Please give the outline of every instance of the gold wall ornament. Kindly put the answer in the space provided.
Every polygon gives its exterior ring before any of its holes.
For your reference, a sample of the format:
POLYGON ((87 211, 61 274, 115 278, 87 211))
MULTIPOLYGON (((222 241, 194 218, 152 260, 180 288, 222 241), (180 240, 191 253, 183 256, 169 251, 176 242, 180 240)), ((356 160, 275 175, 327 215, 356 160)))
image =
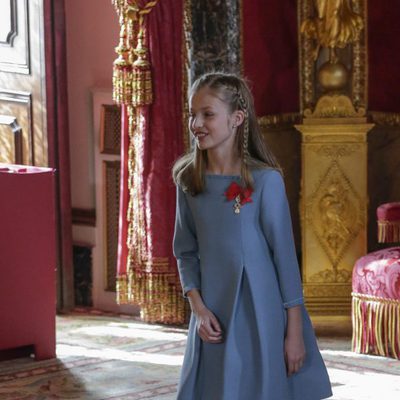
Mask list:
MULTIPOLYGON (((306 201, 306 207, 309 211, 306 222, 311 226, 316 237, 329 260, 332 267, 333 278, 336 279, 337 273, 337 267, 347 249, 351 244, 353 239, 358 235, 363 223, 363 216, 366 212, 363 200, 358 195, 351 182, 344 172, 337 160, 333 160, 327 167, 316 186, 314 191, 306 201)), ((342 151, 343 156, 356 153, 351 151, 346 152, 342 151)))
POLYGON ((351 0, 315 0, 315 6, 317 13, 315 17, 308 18, 301 24, 301 32, 308 38, 314 39, 316 43, 316 47, 314 51, 314 60, 317 60, 321 46, 329 49, 329 62, 333 64, 339 61, 336 51, 337 48, 345 48, 349 43, 353 43, 359 40, 361 30, 364 28, 364 23, 361 17, 352 10, 351 0))
POLYGON ((367 82, 366 78, 367 64, 366 29, 366 2, 362 0, 298 0, 299 40, 299 46, 301 93, 301 110, 311 110, 311 114, 317 102, 323 95, 338 94, 347 96, 358 113, 361 109, 365 110, 367 101, 367 82))
POLYGON ((334 123, 326 123, 326 119, 304 119, 303 124, 294 126, 302 133, 302 169, 300 213, 302 236, 302 273, 305 298, 312 319, 316 326, 323 327, 331 326, 332 330, 340 329, 347 332, 351 331, 351 279, 354 262, 367 252, 366 236, 367 224, 367 133, 374 124, 360 123, 364 118, 336 118, 334 123), (335 326, 331 325, 335 319, 335 326))
MULTIPOLYGON (((304 112, 304 117, 312 119, 331 118, 350 118, 348 117, 360 118, 365 117, 366 110, 361 107, 356 111, 349 97, 344 95, 326 95, 321 97, 318 101, 314 111, 310 109, 306 109, 304 112)), ((337 121, 333 120, 334 124, 337 121)))

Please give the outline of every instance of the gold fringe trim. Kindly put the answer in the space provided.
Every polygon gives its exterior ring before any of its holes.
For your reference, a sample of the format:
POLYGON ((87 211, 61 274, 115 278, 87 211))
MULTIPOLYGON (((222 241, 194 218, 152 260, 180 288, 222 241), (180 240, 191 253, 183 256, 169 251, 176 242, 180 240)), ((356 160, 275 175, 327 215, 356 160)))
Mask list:
POLYGON ((353 326, 352 345, 353 352, 362 353, 366 353, 395 358, 400 360, 400 300, 383 298, 375 296, 359 294, 352 292, 352 322, 353 326))
POLYGON ((187 323, 186 316, 189 315, 188 310, 188 302, 183 298, 180 286, 176 282, 176 278, 175 274, 166 274, 140 273, 130 270, 127 276, 119 276, 117 279, 117 304, 138 304, 141 308, 141 319, 146 322, 153 323, 159 323, 177 325, 181 325, 187 323))
POLYGON ((400 242, 400 221, 378 221, 378 242, 381 243, 389 243, 400 242))

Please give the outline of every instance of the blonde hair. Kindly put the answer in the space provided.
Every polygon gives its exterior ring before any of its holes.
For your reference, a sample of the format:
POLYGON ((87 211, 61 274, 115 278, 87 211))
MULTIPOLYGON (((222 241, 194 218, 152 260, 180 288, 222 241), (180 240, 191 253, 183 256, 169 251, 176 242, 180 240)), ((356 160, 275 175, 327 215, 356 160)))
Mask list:
MULTIPOLYGON (((275 157, 265 144, 260 129, 255 111, 253 97, 246 81, 237 75, 220 72, 206 73, 193 83, 190 92, 190 97, 203 88, 207 88, 214 92, 216 96, 228 106, 230 113, 241 109, 245 115, 243 123, 237 127, 235 141, 241 160, 241 178, 246 187, 253 188, 254 184, 250 169, 273 168, 282 171, 275 157)), ((205 184, 205 171, 207 164, 207 151, 195 147, 179 158, 175 163, 172 169, 172 176, 175 184, 180 186, 185 191, 194 195, 203 192, 205 184)))

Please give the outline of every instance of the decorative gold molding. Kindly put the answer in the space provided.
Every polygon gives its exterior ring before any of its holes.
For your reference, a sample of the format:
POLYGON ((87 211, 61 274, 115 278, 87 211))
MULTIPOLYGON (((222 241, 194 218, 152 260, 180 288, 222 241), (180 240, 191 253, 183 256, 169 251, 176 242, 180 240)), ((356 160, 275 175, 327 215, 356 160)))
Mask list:
POLYGON ((301 122, 301 113, 283 113, 281 114, 276 114, 266 115, 258 118, 258 121, 261 128, 274 129, 281 129, 291 127, 301 122))
POLYGON ((389 127, 400 127, 400 113, 379 112, 377 111, 370 111, 368 114, 372 122, 378 125, 389 127))
POLYGON ((355 152, 361 149, 361 144, 346 145, 338 144, 339 145, 333 144, 325 144, 327 145, 314 146, 309 149, 313 152, 321 156, 327 157, 335 160, 344 157, 349 156, 355 152))
POLYGON ((341 269, 334 270, 328 269, 324 270, 310 276, 308 281, 312 283, 316 282, 321 283, 351 283, 352 274, 349 270, 341 269))
MULTIPOLYGON (((342 95, 327 95, 321 97, 318 101, 314 111, 308 108, 304 112, 304 116, 307 118, 361 118, 365 116, 365 108, 360 108, 356 111, 349 97, 342 95)), ((365 122, 364 120, 361 122, 365 122)))
POLYGON ((350 283, 341 283, 339 284, 326 282, 324 283, 308 283, 304 284, 304 293, 306 300, 311 298, 321 298, 328 299, 328 301, 334 303, 338 301, 335 299, 341 299, 343 303, 350 305, 351 301, 350 299, 350 295, 352 288, 350 283))

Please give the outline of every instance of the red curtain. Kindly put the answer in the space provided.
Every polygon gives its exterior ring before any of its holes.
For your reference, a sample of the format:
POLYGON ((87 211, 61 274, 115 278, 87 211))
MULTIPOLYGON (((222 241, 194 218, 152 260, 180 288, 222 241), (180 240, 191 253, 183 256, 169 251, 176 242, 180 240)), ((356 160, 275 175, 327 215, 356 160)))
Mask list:
POLYGON ((244 75, 250 79, 255 100, 255 105, 258 116, 295 112, 299 112, 299 78, 298 55, 297 10, 297 0, 271 0, 267 2, 263 0, 242 1, 243 13, 242 29, 243 33, 243 59, 244 75))
POLYGON ((175 160, 184 151, 183 130, 183 55, 182 51, 183 19, 183 0, 163 0, 158 2, 147 17, 146 28, 150 56, 153 90, 153 101, 151 105, 138 107, 134 110, 136 123, 134 128, 129 128, 128 115, 131 106, 123 106, 122 133, 122 153, 121 211, 119 235, 118 286, 119 303, 129 302, 138 303, 141 307, 142 317, 146 322, 183 323, 185 319, 183 299, 175 259, 172 253, 172 243, 175 213, 175 188, 171 175, 171 169, 175 160), (127 221, 127 214, 134 213, 134 223, 130 225, 127 221), (133 165, 136 172, 133 179, 129 178, 129 169, 133 165), (128 150, 133 140, 135 144, 135 154, 128 150), (132 193, 128 194, 129 184, 136 185, 132 193), (132 194, 138 197, 132 201, 132 194))
POLYGON ((183 109, 182 78, 183 73, 182 48, 183 10, 182 0, 161 0, 149 18, 150 48, 151 62, 153 70, 154 102, 148 109, 146 121, 148 121, 148 131, 145 136, 143 160, 143 172, 148 225, 152 238, 153 246, 151 253, 153 257, 168 257, 171 270, 175 270, 175 260, 172 254, 172 241, 175 212, 175 187, 171 178, 171 168, 176 158, 184 152, 183 141, 183 109))

